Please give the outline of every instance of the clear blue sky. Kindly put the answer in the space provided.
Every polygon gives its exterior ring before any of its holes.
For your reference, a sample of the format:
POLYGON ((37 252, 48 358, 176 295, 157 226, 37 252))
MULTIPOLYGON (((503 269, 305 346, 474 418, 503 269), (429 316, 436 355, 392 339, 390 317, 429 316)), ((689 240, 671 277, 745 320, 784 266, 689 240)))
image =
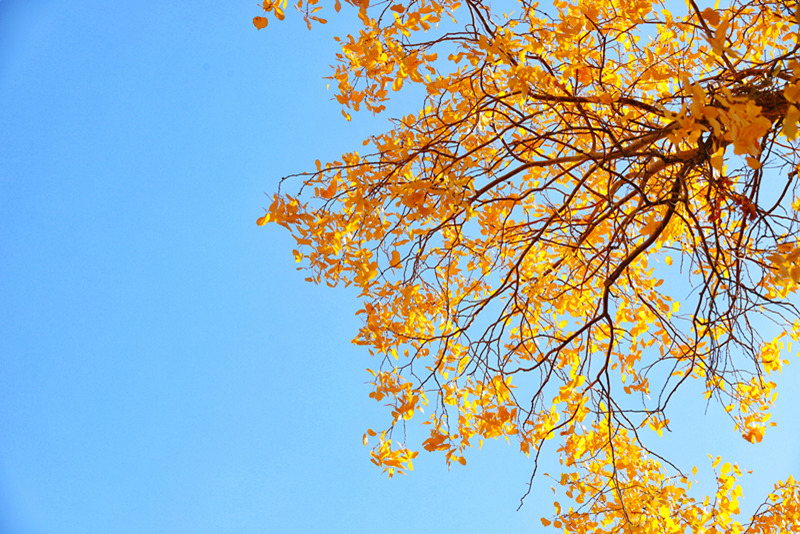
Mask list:
MULTIPOLYGON (((514 512, 532 463, 502 443, 491 443, 469 457, 469 466, 448 472, 441 456, 421 454, 413 474, 388 480, 372 465, 360 439, 366 427, 378 428, 385 421, 383 409, 367 397, 369 355, 349 342, 359 325, 353 292, 304 284, 291 255, 292 243, 279 228, 255 226, 279 178, 350 150, 386 123, 364 116, 345 123, 323 80, 333 59, 337 17, 330 13, 331 25, 308 33, 297 16, 257 33, 249 20, 259 12, 254 2, 191 1, 143 2, 0 0, 0 534, 412 532, 540 532, 539 516, 552 514, 552 495, 544 478, 521 512, 514 512)), ((783 388, 774 418, 782 425, 757 448, 746 443, 714 412, 679 424, 664 445, 689 466, 719 452, 758 471, 745 482, 746 504, 754 506, 776 478, 800 474, 798 418, 788 413, 800 403, 798 388, 783 388)), ((796 384, 800 364, 795 357, 784 379, 796 384)), ((686 403, 679 410, 702 416, 703 402, 686 403)))

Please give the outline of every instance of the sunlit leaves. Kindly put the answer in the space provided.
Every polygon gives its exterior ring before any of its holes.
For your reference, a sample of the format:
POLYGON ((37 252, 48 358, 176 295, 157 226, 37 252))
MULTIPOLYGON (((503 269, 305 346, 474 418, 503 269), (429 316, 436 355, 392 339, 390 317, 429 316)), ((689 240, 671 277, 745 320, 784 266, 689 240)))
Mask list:
MULTIPOLYGON (((757 445, 765 437, 777 391, 769 375, 781 371, 789 338, 798 339, 800 323, 773 334, 757 326, 764 317, 779 325, 792 325, 796 314, 786 299, 800 287, 800 189, 797 181, 800 80, 795 9, 771 0, 748 0, 702 8, 690 0, 687 14, 670 13, 661 2, 650 0, 556 1, 541 7, 523 2, 503 16, 481 1, 423 0, 377 4, 351 0, 349 11, 337 0, 333 10, 352 17, 353 31, 337 40, 339 49, 330 78, 345 119, 357 111, 383 112, 391 93, 423 88, 419 109, 392 120, 389 130, 366 139, 367 154, 351 152, 302 176, 297 195, 277 194, 259 226, 273 221, 291 232, 298 246, 294 254, 315 283, 354 285, 362 301, 362 326, 353 341, 377 358, 369 396, 387 407, 386 429, 365 434, 374 463, 391 475, 411 469, 416 447, 442 454, 447 464, 464 464, 471 448, 489 438, 504 438, 535 458, 552 442, 565 470, 556 481, 575 506, 558 505, 555 516, 541 523, 568 532, 779 532, 797 530, 796 482, 780 483, 766 507, 749 518, 739 517, 740 471, 726 462, 716 475, 717 492, 704 499, 689 495, 692 482, 645 447, 644 435, 656 437, 669 429, 670 402, 695 380, 741 438, 757 445), (420 421, 425 431, 420 443, 406 443, 406 427, 420 421)), ((307 25, 323 21, 317 0, 295 4, 307 25)), ((283 20, 285 3, 264 2, 263 9, 283 20)))

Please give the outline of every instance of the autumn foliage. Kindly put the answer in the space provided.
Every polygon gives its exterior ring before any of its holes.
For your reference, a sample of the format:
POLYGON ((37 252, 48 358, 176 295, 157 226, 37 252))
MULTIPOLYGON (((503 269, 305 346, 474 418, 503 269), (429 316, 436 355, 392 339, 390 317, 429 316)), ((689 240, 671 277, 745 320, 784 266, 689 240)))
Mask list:
MULTIPOLYGON (((344 6, 337 0, 331 10, 351 19, 352 34, 342 37, 331 81, 346 119, 358 110, 381 113, 392 93, 414 85, 423 89, 419 110, 393 120, 393 129, 365 140, 365 153, 353 152, 287 180, 258 224, 276 223, 291 231, 298 245, 294 255, 316 283, 355 285, 361 292, 363 325, 354 341, 374 354, 371 397, 390 406, 387 428, 365 434, 374 462, 390 475, 410 469, 418 448, 441 452, 446 462, 465 463, 468 450, 486 438, 505 437, 535 459, 546 446, 559 453, 564 472, 555 478, 572 501, 541 522, 571 533, 800 532, 800 485, 791 477, 779 483, 753 516, 740 516, 740 468, 716 459, 717 492, 702 499, 690 489, 692 475, 662 459, 651 437, 669 426, 670 403, 698 382, 718 413, 727 415, 744 440, 761 442, 776 395, 775 379, 800 328, 791 298, 800 280, 800 191, 798 187, 800 99, 799 15, 797 1, 741 0, 724 5, 671 4, 650 0, 555 0, 545 3, 468 0, 348 0, 344 6), (403 443, 404 426, 420 421, 428 437, 421 443, 403 443)), ((309 28, 324 21, 317 0, 301 0, 295 6, 309 28)), ((255 27, 284 17, 285 1, 264 3, 255 27)))

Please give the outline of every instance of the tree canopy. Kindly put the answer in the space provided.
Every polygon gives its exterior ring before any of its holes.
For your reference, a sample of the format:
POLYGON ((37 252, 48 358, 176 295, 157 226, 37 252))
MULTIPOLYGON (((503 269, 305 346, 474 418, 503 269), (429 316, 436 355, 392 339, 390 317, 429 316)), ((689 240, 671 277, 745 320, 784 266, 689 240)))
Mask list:
MULTIPOLYGON (((366 139, 364 148, 285 180, 259 224, 276 223, 290 230, 298 245, 293 254, 315 283, 355 285, 361 292, 363 326, 353 341, 374 355, 371 397, 390 406, 386 428, 365 433, 373 461, 391 476, 410 469, 419 448, 441 452, 446 463, 465 463, 468 450, 486 438, 506 437, 536 459, 551 439, 564 469, 558 480, 570 501, 541 522, 570 533, 800 532, 800 485, 791 477, 779 482, 754 514, 740 515, 740 468, 716 459, 716 493, 703 498, 691 492, 691 475, 669 461, 644 435, 668 429, 671 403, 697 380, 711 403, 748 442, 761 442, 776 395, 775 377, 800 330, 792 295, 800 282, 800 191, 798 187, 800 99, 799 17, 797 0, 737 0, 725 5, 669 4, 655 0, 555 0, 548 2, 463 0, 336 0, 332 10, 352 19, 353 32, 336 40, 341 49, 330 77, 345 118, 358 111, 381 113, 392 93, 419 86, 419 110, 392 120, 390 131, 366 139), (419 422, 427 429, 423 443, 405 443, 403 428, 419 422)), ((318 0, 299 0, 295 6, 308 26, 325 22, 318 0)), ((284 20, 287 3, 265 1, 253 24, 262 29, 271 17, 284 20)))

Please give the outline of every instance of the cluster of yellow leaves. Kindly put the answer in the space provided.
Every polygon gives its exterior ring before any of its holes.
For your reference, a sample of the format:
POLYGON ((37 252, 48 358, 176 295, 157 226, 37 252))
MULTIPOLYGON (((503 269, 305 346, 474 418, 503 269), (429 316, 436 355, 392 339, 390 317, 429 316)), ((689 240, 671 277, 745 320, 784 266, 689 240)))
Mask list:
POLYGON ((791 281, 795 284, 800 283, 800 247, 787 243, 783 243, 777 247, 776 251, 768 256, 767 258, 771 263, 774 269, 776 279, 775 284, 777 285, 781 281, 787 282, 791 281))
POLYGON ((503 436, 507 437, 517 434, 517 408, 510 405, 512 385, 510 377, 497 376, 485 382, 469 380, 467 385, 457 389, 450 385, 443 391, 442 402, 447 405, 457 407, 459 415, 455 426, 457 430, 451 434, 449 419, 447 415, 440 417, 435 415, 424 424, 432 425, 430 436, 423 443, 423 447, 430 452, 440 450, 444 451, 448 465, 454 460, 464 465, 466 461, 463 455, 465 450, 471 446, 470 440, 476 437, 480 440, 503 436))
MULTIPOLYGON (((299 247, 293 253, 315 283, 355 285, 361 293, 363 326, 353 341, 381 360, 369 396, 387 405, 392 417, 374 446, 371 460, 392 475, 410 469, 416 453, 392 434, 424 412, 429 434, 421 446, 464 465, 468 448, 489 438, 514 439, 524 454, 537 454, 553 439, 566 470, 560 481, 579 508, 558 511, 553 526, 571 532, 745 532, 738 521, 738 468, 723 464, 714 499, 698 502, 686 494, 691 483, 657 463, 639 438, 639 432, 663 433, 669 401, 688 379, 701 379, 747 441, 761 442, 777 392, 769 374, 781 371, 785 337, 798 338, 800 327, 786 328, 765 339, 752 321, 761 313, 786 326, 792 315, 779 303, 797 290, 799 249, 798 194, 800 77, 796 6, 774 0, 736 0, 728 6, 702 7, 688 0, 686 14, 675 15, 659 0, 556 0, 545 6, 521 0, 512 13, 499 14, 481 0, 396 0, 372 4, 367 0, 350 0, 356 31, 337 40, 341 48, 332 76, 343 115, 364 109, 382 113, 390 94, 417 83, 426 90, 419 111, 393 119, 391 130, 365 140, 372 153, 351 152, 304 175, 299 195, 277 194, 259 224, 276 223, 291 231, 299 247), (663 280, 667 274, 684 279, 681 289, 663 280), (661 394, 651 400, 652 380, 661 394)), ((784 500, 797 494, 792 480, 776 490, 769 509, 750 518, 751 532, 777 532, 778 525, 796 525, 796 509, 784 500)), ((316 0, 296 4, 308 25, 320 21, 316 0)), ((264 3, 263 9, 282 19, 285 4, 264 3)))
POLYGON ((578 436, 571 436, 566 447, 578 446, 576 453, 580 470, 574 469, 561 474, 558 483, 564 488, 566 496, 574 500, 577 507, 563 508, 559 502, 555 503, 555 518, 540 520, 544 526, 552 526, 566 533, 610 533, 623 531, 638 534, 730 533, 771 534, 794 532, 800 527, 800 486, 791 477, 785 482, 778 482, 762 507, 744 524, 736 518, 741 514, 740 503, 743 493, 739 480, 742 474, 738 466, 727 462, 721 465, 721 457, 713 459, 712 466, 716 469, 716 493, 700 499, 691 495, 692 482, 687 476, 677 475, 670 477, 660 462, 647 455, 628 431, 600 423, 578 436))
MULTIPOLYGON (((312 30, 312 21, 325 24, 326 20, 316 15, 323 7, 318 6, 319 0, 306 0, 305 6, 302 0, 298 0, 295 7, 303 16, 303 18, 309 30, 312 30)), ((264 14, 272 12, 276 19, 281 21, 285 19, 285 10, 288 4, 288 0, 264 0, 261 4, 264 14)), ((264 15, 253 17, 253 24, 258 30, 268 27, 268 18, 264 15)), ((341 6, 338 0, 336 0, 336 10, 338 11, 341 6)))
POLYGON ((775 382, 766 381, 759 377, 755 377, 748 383, 738 383, 735 393, 742 416, 740 425, 744 430, 744 438, 752 443, 761 442, 765 431, 764 424, 770 419, 768 411, 774 403, 777 394, 775 390, 775 382))
POLYGON ((775 485, 775 491, 770 494, 762 510, 753 516, 748 532, 759 533, 780 533, 797 532, 800 528, 800 484, 791 476, 785 481, 778 481, 775 485))
MULTIPOLYGON (((371 461, 376 465, 383 468, 383 470, 390 478, 398 473, 403 474, 407 470, 413 470, 413 459, 418 456, 418 452, 410 450, 401 445, 394 445, 388 437, 385 430, 379 435, 379 444, 375 447, 371 453, 371 461)), ((377 435, 374 431, 370 430, 364 436, 364 445, 368 444, 368 436, 373 436, 377 435)))

